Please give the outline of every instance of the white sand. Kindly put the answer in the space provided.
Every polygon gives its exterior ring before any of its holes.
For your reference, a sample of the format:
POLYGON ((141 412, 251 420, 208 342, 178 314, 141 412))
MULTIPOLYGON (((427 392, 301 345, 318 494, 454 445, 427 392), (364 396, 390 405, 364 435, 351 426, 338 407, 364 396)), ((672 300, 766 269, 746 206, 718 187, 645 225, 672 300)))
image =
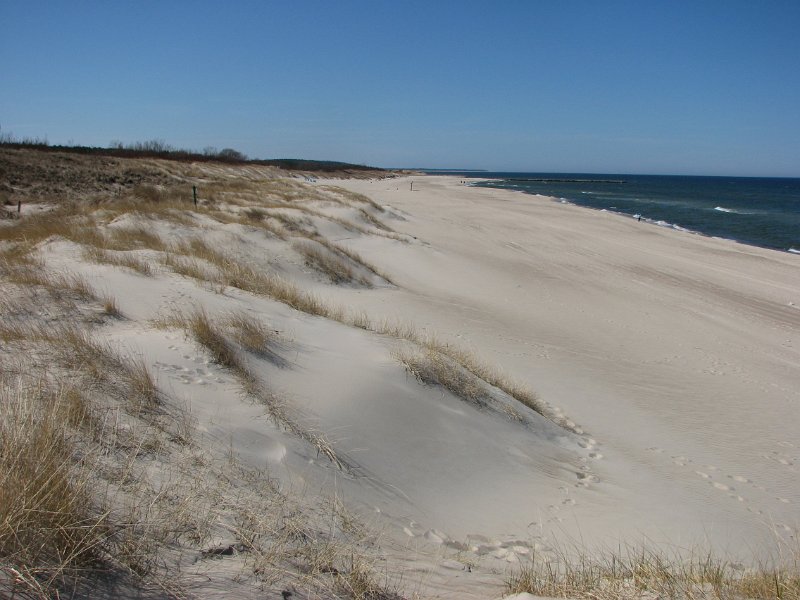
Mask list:
POLYGON ((412 320, 472 349, 525 381, 585 429, 595 442, 591 452, 549 474, 538 453, 507 438, 481 449, 492 454, 475 463, 472 494, 455 502, 478 510, 468 514, 452 510, 435 525, 451 534, 544 531, 550 538, 579 539, 586 544, 664 542, 674 547, 706 546, 743 558, 776 549, 776 540, 794 540, 800 518, 800 435, 797 428, 800 421, 800 261, 797 256, 655 227, 627 218, 512 192, 465 187, 452 177, 416 177, 413 193, 408 181, 348 182, 346 186, 403 211, 407 220, 394 226, 417 237, 426 244, 391 249, 379 259, 376 247, 353 246, 389 270, 402 289, 364 293, 343 291, 337 296, 372 313, 412 320), (580 467, 591 468, 589 488, 574 487, 580 467), (520 451, 536 455, 537 464, 518 459, 520 451))
POLYGON ((651 226, 628 218, 516 193, 468 187, 449 177, 418 177, 394 180, 335 182, 384 204, 396 217, 384 218, 397 231, 416 238, 410 243, 331 229, 325 233, 383 269, 397 285, 365 289, 331 286, 276 250, 263 236, 236 225, 219 225, 207 235, 250 263, 279 269, 323 297, 379 318, 397 319, 465 348, 529 385, 585 432, 571 434, 525 408, 526 426, 468 404, 439 388, 419 384, 391 354, 397 340, 294 311, 286 306, 229 288, 224 295, 167 272, 149 279, 111 267, 81 262, 72 244, 51 242, 47 262, 86 275, 98 289, 112 290, 128 320, 104 329, 109 338, 144 355, 163 388, 189 406, 209 440, 230 444, 249 464, 264 466, 296 492, 339 496, 384 534, 389 570, 403 573, 404 581, 424 597, 470 598, 498 597, 502 593, 503 570, 537 551, 577 544, 586 549, 644 543, 676 549, 709 548, 743 561, 762 556, 795 538, 800 524, 800 354, 800 257, 651 226), (262 318, 282 334, 279 362, 252 358, 250 364, 308 425, 329 437, 352 469, 343 472, 266 418, 263 409, 242 399, 234 380, 181 334, 147 327, 147 320, 170 309, 201 305, 212 315, 241 310, 262 318))

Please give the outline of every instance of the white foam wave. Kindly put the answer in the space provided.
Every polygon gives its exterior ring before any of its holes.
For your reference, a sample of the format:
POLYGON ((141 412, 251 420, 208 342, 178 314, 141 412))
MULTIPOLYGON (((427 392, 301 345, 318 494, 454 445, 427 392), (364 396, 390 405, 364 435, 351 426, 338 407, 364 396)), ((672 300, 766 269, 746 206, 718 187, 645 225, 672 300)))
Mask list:
POLYGON ((795 249, 797 248, 790 247, 788 251, 788 252, 796 254, 800 254, 800 249, 795 249))
POLYGON ((727 208, 719 206, 718 206, 714 208, 714 210, 727 213, 736 213, 737 211, 727 208))

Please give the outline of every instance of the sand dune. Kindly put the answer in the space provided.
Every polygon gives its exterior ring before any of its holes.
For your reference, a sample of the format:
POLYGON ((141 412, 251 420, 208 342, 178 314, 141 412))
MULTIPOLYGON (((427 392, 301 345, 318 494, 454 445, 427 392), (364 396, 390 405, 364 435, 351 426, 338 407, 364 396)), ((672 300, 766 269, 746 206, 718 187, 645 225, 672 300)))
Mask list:
MULTIPOLYGON (((319 181, 297 192, 308 199, 301 209, 274 205, 267 216, 252 213, 264 196, 217 204, 222 213, 201 212, 182 222, 126 212, 101 225, 106 232, 143 228, 169 245, 170 251, 141 245, 123 252, 153 266, 150 277, 113 263, 88 260, 83 241, 54 236, 38 245, 37 254, 49 270, 79 274, 95 289, 112 293, 124 318, 103 321, 93 335, 131 356, 141 355, 169 403, 189 410, 201 445, 227 448, 245 467, 266 468, 286 492, 308 499, 336 498, 378 535, 376 561, 408 597, 499 598, 506 574, 536 554, 634 545, 696 552, 709 550, 745 564, 795 545, 799 525, 800 401, 800 261, 799 257, 651 226, 626 218, 511 192, 468 187, 449 177, 413 177, 382 180, 319 181), (224 364, 176 324, 175 316, 201 309, 215 324, 240 314, 270 331, 269 351, 239 352, 238 365, 224 364), (539 411, 518 402, 502 384, 475 378, 475 363, 537 391, 539 411), (344 282, 302 251, 299 240, 348 270, 344 282), (277 282, 291 282, 303 302, 276 296, 277 282), (175 273, 177 263, 204 271, 206 280, 175 273), (330 185, 362 194, 373 201, 355 200, 330 185), (313 298, 322 308, 292 309, 313 298), (467 350, 473 357, 459 364, 456 349, 467 350), (236 277, 266 277, 258 287, 236 277), (228 261, 204 251, 197 238, 228 261)), ((255 596, 258 590, 240 575, 248 558, 229 560, 205 585, 186 565, 187 589, 204 597, 255 596)), ((216 530, 214 542, 235 544, 216 530)))

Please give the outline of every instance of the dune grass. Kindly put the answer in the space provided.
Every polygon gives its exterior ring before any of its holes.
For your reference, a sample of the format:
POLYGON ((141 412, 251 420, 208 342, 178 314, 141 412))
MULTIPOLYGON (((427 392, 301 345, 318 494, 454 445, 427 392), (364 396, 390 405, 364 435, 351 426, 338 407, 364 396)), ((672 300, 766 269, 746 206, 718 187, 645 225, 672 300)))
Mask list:
POLYGON ((331 282, 335 284, 345 283, 366 286, 370 285, 369 280, 354 271, 346 261, 350 257, 345 258, 310 240, 305 240, 292 243, 292 248, 303 257, 307 265, 328 277, 331 282))
POLYGON ((23 286, 35 286, 43 289, 56 299, 69 295, 81 300, 96 300, 96 294, 84 277, 74 274, 54 273, 45 268, 41 261, 30 257, 23 259, 18 259, 11 263, 7 261, 0 262, 0 273, 6 282, 23 286))
POLYGON ((135 227, 115 228, 107 229, 108 235, 106 245, 107 249, 120 250, 153 249, 151 250, 163 251, 167 250, 167 245, 160 236, 142 226, 135 227))
POLYGON ((102 304, 104 314, 110 317, 117 318, 121 318, 122 316, 121 310, 120 310, 115 297, 111 295, 104 295, 98 299, 102 304))
POLYGON ((243 351, 249 351, 262 356, 267 350, 265 343, 271 339, 263 325, 240 313, 232 315, 226 319, 212 320, 201 307, 187 314, 175 313, 157 320, 154 324, 161 328, 182 328, 196 343, 207 350, 215 362, 227 369, 236 376, 245 392, 265 406, 270 416, 289 431, 315 448, 318 456, 323 456, 340 469, 347 470, 351 468, 345 459, 337 454, 332 444, 324 435, 304 426, 292 415, 284 402, 269 390, 256 374, 250 368, 243 351), (234 344, 232 338, 240 343, 234 344))
POLYGON ((194 279, 211 283, 217 278, 217 273, 212 274, 206 266, 193 257, 175 254, 171 252, 162 254, 160 258, 161 264, 177 274, 194 279))
POLYGON ((81 396, 75 389, 51 389, 45 384, 27 385, 4 377, 0 382, 0 399, 3 409, 0 413, 0 564, 8 569, 21 587, 40 597, 48 597, 68 579, 73 579, 100 559, 109 536, 107 513, 97 510, 87 474, 75 465, 74 451, 66 423, 80 422, 84 417, 81 396))
MULTIPOLYGON (((258 295, 265 296, 312 315, 334 318, 339 314, 339 310, 328 305, 315 296, 302 290, 291 282, 276 275, 262 272, 242 263, 230 256, 211 247, 200 238, 195 237, 179 245, 173 247, 172 252, 203 260, 217 267, 218 271, 216 275, 202 274, 204 280, 216 284, 234 287, 258 295)), ((189 274, 190 270, 186 269, 185 274, 189 274)))
MULTIPOLYGON (((239 464, 233 456, 218 460, 188 449, 193 430, 185 416, 169 430, 159 423, 169 409, 143 357, 122 354, 73 323, 48 324, 29 317, 16 323, 10 343, 18 350, 19 364, 0 363, 0 558, 0 595, 24 598, 88 597, 128 576, 127 586, 160 589, 168 597, 186 596, 180 573, 187 568, 180 556, 187 551, 212 558, 216 549, 209 541, 232 536, 239 541, 232 555, 260 585, 300 586, 327 598, 400 599, 375 568, 371 539, 348 517, 348 525, 319 521, 325 511, 307 507, 300 498, 287 496, 267 475, 239 464), (53 358, 37 366, 43 355, 53 358)), ((239 312, 217 321, 197 312, 186 325, 217 361, 247 378, 246 352, 260 355, 268 350, 277 336, 256 317, 239 312)), ((334 451, 320 435, 301 429, 297 422, 277 413, 286 408, 262 391, 261 399, 269 399, 275 419, 336 463, 334 451)), ((10 329, 5 318, 0 331, 10 329)))
POLYGON ((381 206, 368 197, 362 194, 348 190, 338 186, 324 185, 318 187, 323 190, 341 198, 349 204, 364 204, 379 212, 383 212, 386 210, 381 206))
POLYGON ((127 252, 119 252, 111 251, 100 248, 91 246, 84 248, 83 254, 86 259, 99 264, 106 264, 125 268, 144 276, 152 276, 152 269, 149 262, 127 252))
POLYGON ((508 593, 526 593, 561 598, 604 600, 654 598, 740 600, 800 600, 800 554, 796 551, 776 566, 762 564, 750 568, 703 553, 687 557, 685 552, 671 554, 640 548, 630 548, 588 555, 580 549, 547 557, 541 554, 534 554, 531 559, 512 572, 506 584, 508 593))
POLYGON ((245 350, 258 356, 264 356, 271 352, 271 347, 275 342, 277 338, 277 334, 266 326, 262 321, 255 318, 242 312, 236 312, 228 317, 225 321, 225 325, 231 330, 234 340, 245 350))
POLYGON ((320 244, 332 252, 346 257, 355 263, 383 279, 388 283, 393 284, 393 282, 387 274, 366 260, 359 254, 339 244, 330 241, 320 236, 317 236, 310 239, 320 244))
POLYGON ((393 356, 404 365, 405 369, 419 381, 426 384, 440 385, 459 397, 482 408, 486 408, 491 398, 486 389, 480 384, 480 380, 452 360, 430 347, 426 348, 421 351, 410 351, 405 347, 394 350, 393 356))
MULTIPOLYGON (((369 330, 413 343, 417 347, 413 352, 404 347, 395 351, 395 358, 401 362, 412 375, 422 382, 442 385, 458 396, 483 407, 488 396, 479 383, 471 379, 455 366, 459 367, 479 380, 504 392, 512 398, 568 431, 580 434, 584 431, 563 416, 557 414, 528 387, 505 374, 496 367, 481 361, 471 352, 441 341, 434 335, 420 335, 412 324, 386 321, 378 323, 368 320, 361 326, 369 330)), ((519 420, 519 413, 511 407, 504 407, 504 411, 513 419, 519 420)), ((363 317, 358 320, 363 322, 363 317)))

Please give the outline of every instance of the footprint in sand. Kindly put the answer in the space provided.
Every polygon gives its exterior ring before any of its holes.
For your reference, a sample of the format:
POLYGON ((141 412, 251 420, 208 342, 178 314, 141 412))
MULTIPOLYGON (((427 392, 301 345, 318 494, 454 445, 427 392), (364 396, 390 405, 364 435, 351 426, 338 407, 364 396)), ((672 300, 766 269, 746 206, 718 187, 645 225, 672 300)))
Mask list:
POLYGON ((599 478, 597 476, 590 473, 582 472, 578 472, 576 475, 580 482, 590 482, 594 483, 599 481, 599 478))
POLYGON ((728 477, 735 481, 739 483, 753 483, 748 478, 738 475, 733 476, 729 475, 728 477))
POLYGON ((769 460, 773 460, 784 466, 793 466, 793 461, 788 457, 776 451, 773 451, 769 454, 761 454, 762 457, 769 460))
POLYGON ((597 460, 599 460, 603 458, 603 454, 598 452, 591 452, 589 455, 590 458, 597 460))
POLYGON ((704 472, 699 471, 695 471, 696 474, 704 479, 710 479, 711 477, 710 475, 704 472))
POLYGON ((568 498, 562 501, 563 506, 564 505, 569 506, 574 506, 577 504, 575 500, 571 498, 568 498))
POLYGON ((715 488, 722 491, 733 491, 734 488, 732 488, 724 484, 717 482, 713 482, 712 484, 714 488, 715 488))
POLYGON ((657 447, 648 447, 647 450, 656 453, 664 453, 664 449, 657 447))

